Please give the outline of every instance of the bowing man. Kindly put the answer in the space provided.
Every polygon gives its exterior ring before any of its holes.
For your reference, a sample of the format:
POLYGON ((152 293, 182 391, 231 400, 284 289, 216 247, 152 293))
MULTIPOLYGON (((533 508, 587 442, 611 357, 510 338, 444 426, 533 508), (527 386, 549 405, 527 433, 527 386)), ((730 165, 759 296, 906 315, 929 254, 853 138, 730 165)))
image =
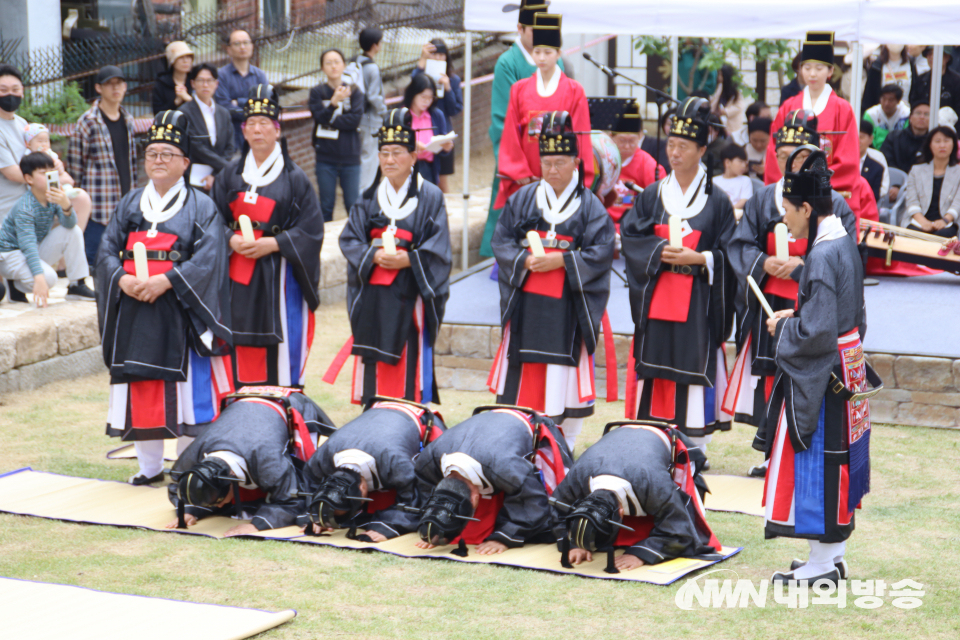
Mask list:
POLYGON ((594 413, 595 393, 593 358, 609 294, 615 234, 613 223, 599 199, 582 184, 582 163, 578 166, 579 144, 569 113, 560 111, 545 115, 539 137, 539 153, 543 179, 523 187, 506 202, 491 244, 499 267, 500 308, 503 337, 488 380, 490 391, 497 394, 497 403, 527 406, 550 417, 560 427, 572 452, 584 418, 594 413), (527 237, 536 236, 533 247, 527 237))
POLYGON ((845 547, 855 525, 854 513, 869 490, 870 468, 869 443, 871 425, 868 398, 878 390, 867 391, 867 380, 879 387, 881 382, 865 364, 861 340, 866 328, 863 288, 863 267, 857 244, 832 210, 830 171, 826 154, 814 147, 805 147, 812 152, 797 171, 784 175, 784 219, 794 237, 808 239, 805 262, 799 285, 797 310, 783 308, 767 321, 767 329, 774 338, 777 373, 765 420, 761 424, 753 446, 768 453, 770 460, 765 489, 765 537, 807 538, 811 550, 807 563, 794 562, 790 571, 773 573, 773 582, 795 582, 825 580, 835 583, 846 577, 845 547))
POLYGON ((420 515, 418 547, 425 549, 451 544, 478 544, 477 551, 480 555, 498 554, 509 548, 521 547, 528 542, 555 542, 552 526, 556 523, 547 499, 572 463, 572 457, 559 431, 551 420, 533 411, 516 407, 478 407, 472 417, 452 428, 428 445, 415 461, 416 474, 430 495, 420 515))
MULTIPOLYGON (((184 524, 193 527, 200 519, 213 515, 235 515, 252 521, 234 526, 226 532, 227 537, 292 526, 303 509, 302 484, 299 469, 315 451, 319 435, 328 435, 336 431, 332 421, 310 398, 291 388, 259 386, 242 388, 226 399, 223 411, 179 457, 171 474, 176 480, 167 487, 170 501, 177 508, 182 501, 184 524)), ((177 529, 179 517, 166 526, 177 529)))
POLYGON ((422 405, 393 399, 377 400, 362 414, 339 429, 324 442, 310 459, 305 469, 306 488, 313 494, 307 505, 307 514, 312 532, 317 534, 337 528, 361 528, 365 530, 357 539, 370 542, 379 542, 417 531, 418 516, 397 506, 420 507, 423 503, 414 469, 414 459, 428 443, 436 439, 445 429, 441 418, 422 405))
POLYGON ((233 312, 235 344, 233 366, 237 384, 263 384, 303 388, 303 374, 314 333, 314 312, 319 304, 320 251, 322 246, 324 227, 316 195, 305 173, 289 158, 285 139, 281 138, 279 97, 270 85, 256 85, 243 106, 245 120, 240 126, 245 140, 240 156, 225 167, 214 183, 213 197, 232 233, 229 237, 231 304, 233 312), (250 221, 252 239, 245 238, 241 221, 250 221))
POLYGON ((731 417, 721 412, 720 406, 727 379, 723 345, 732 328, 732 284, 726 251, 736 225, 731 203, 722 191, 714 189, 701 163, 707 144, 710 110, 707 100, 687 97, 672 122, 666 145, 672 174, 647 188, 621 220, 622 252, 626 260, 632 312, 636 327, 632 352, 636 376, 629 375, 626 406, 627 418, 662 420, 675 424, 704 451, 714 431, 731 429, 731 417))
POLYGON ((570 542, 569 560, 573 564, 592 561, 592 553, 614 547, 626 549, 615 561, 616 569, 627 570, 680 557, 691 557, 720 552, 721 547, 706 521, 703 499, 707 487, 700 474, 705 457, 680 431, 665 424, 650 425, 639 423, 609 424, 605 434, 579 457, 553 495, 560 510, 570 507, 565 516, 561 536, 570 542), (630 528, 626 529, 610 524, 611 520, 630 528))
MULTIPOLYGON (((746 278, 750 276, 762 289, 768 302, 774 310, 796 308, 798 285, 806 249, 806 239, 793 238, 783 222, 783 177, 776 182, 759 189, 748 201, 728 248, 730 262, 737 279, 736 311, 738 356, 724 398, 723 410, 739 422, 755 426, 759 425, 772 389, 775 371, 774 347, 764 324, 765 317, 757 299, 748 286, 746 278), (777 255, 777 225, 782 225, 788 255, 777 255)), ((816 117, 812 111, 798 110, 787 115, 781 129, 774 133, 777 160, 781 174, 786 173, 786 161, 800 145, 820 146, 816 117)), ((850 236, 857 237, 853 212, 839 193, 831 191, 833 209, 850 236)), ((798 169, 809 154, 809 150, 802 150, 794 156, 794 169, 798 169)), ((767 463, 750 468, 750 476, 761 477, 765 476, 767 463)))
MULTIPOLYGON (((583 86, 569 78, 558 66, 562 44, 561 31, 562 16, 539 12, 534 15, 532 57, 537 66, 535 74, 516 83, 512 87, 499 149, 498 166, 500 181, 494 208, 501 209, 510 197, 522 187, 539 179, 541 175, 538 137, 542 129, 542 122, 547 113, 563 111, 570 115, 573 130, 586 133, 590 131, 589 109, 583 86)), ((592 148, 587 134, 579 152, 585 185, 592 186, 594 177, 592 148)))
MULTIPOLYGON (((234 390, 227 355, 232 341, 224 228, 213 200, 188 184, 184 177, 189 168, 190 132, 186 117, 177 110, 158 113, 146 137, 145 168, 149 181, 145 187, 132 190, 121 200, 106 229, 97 255, 96 290, 104 361, 110 371, 110 404, 106 434, 134 442, 140 471, 128 481, 138 486, 163 481, 163 440, 194 436, 218 415, 221 398, 234 390)), ((178 450, 190 442, 181 438, 178 450)))
POLYGON ((350 352, 356 357, 352 388, 353 403, 365 404, 376 395, 400 398, 424 404, 440 402, 434 372, 433 348, 442 322, 449 291, 451 248, 444 196, 437 186, 424 180, 417 171, 416 140, 410 112, 404 108, 388 111, 379 132, 379 169, 374 183, 352 209, 339 241, 341 250, 347 261, 347 303, 353 337, 340 353, 324 380, 331 383, 350 352))

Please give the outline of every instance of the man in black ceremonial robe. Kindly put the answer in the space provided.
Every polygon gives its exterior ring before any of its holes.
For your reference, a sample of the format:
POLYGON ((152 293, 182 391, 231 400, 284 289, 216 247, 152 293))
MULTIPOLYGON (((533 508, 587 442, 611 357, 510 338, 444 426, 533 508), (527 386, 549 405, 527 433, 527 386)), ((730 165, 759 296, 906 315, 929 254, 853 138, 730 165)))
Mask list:
POLYGON ((215 182, 212 195, 226 223, 233 230, 229 236, 231 305, 233 312, 235 347, 233 365, 237 384, 263 384, 302 388, 304 370, 314 335, 314 312, 319 304, 320 254, 323 239, 324 225, 316 194, 305 173, 289 157, 285 139, 281 137, 279 97, 270 85, 258 85, 252 88, 244 108, 244 121, 241 127, 245 141, 240 156, 225 167, 215 182), (243 227, 248 220, 252 239, 245 239, 243 227))
MULTIPOLYGON (((444 197, 438 187, 424 180, 417 171, 416 133, 412 128, 412 114, 404 108, 388 111, 378 134, 380 166, 373 184, 353 208, 339 240, 341 250, 347 261, 347 304, 352 330, 351 353, 357 358, 352 387, 352 402, 364 404, 375 395, 400 398, 424 404, 440 402, 434 374, 433 348, 443 319, 446 300, 449 296, 449 277, 451 266, 451 246, 444 197)), ((347 356, 345 349, 335 362, 324 381, 332 382, 347 356)))
MULTIPOLYGON (((185 523, 188 527, 211 515, 235 515, 238 497, 243 509, 241 517, 251 519, 250 523, 239 524, 226 532, 227 537, 292 526, 303 509, 301 470, 305 461, 315 450, 319 436, 333 433, 335 428, 329 417, 308 397, 294 389, 262 386, 242 388, 228 398, 224 410, 180 456, 171 473, 177 480, 168 486, 168 495, 173 506, 183 501, 185 523)), ((179 520, 173 520, 166 528, 176 528, 179 520)))
POLYGON ((445 429, 441 418, 422 405, 394 399, 377 400, 359 416, 339 429, 311 457, 305 469, 306 489, 313 494, 307 505, 307 514, 312 532, 316 533, 337 528, 360 528, 366 531, 357 539, 378 542, 416 531, 419 516, 400 507, 421 507, 424 496, 420 491, 414 469, 414 459, 428 443, 436 439, 445 429))

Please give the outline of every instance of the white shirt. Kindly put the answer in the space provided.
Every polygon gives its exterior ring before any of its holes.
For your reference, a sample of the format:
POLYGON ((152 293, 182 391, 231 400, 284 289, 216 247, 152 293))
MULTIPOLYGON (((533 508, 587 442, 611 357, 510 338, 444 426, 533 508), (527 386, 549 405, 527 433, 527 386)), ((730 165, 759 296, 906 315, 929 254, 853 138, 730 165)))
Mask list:
POLYGON ((215 111, 216 103, 211 101, 209 106, 205 104, 194 95, 195 101, 200 110, 202 116, 207 129, 211 146, 215 145, 217 141, 217 136, 215 120, 215 111))
POLYGON ((713 184, 723 190, 729 197, 734 206, 743 199, 749 199, 753 194, 753 184, 749 177, 744 175, 731 178, 727 178, 720 176, 713 178, 713 184))
POLYGON ((883 175, 880 190, 880 197, 883 198, 889 191, 889 175, 888 164, 884 155, 878 150, 871 147, 868 147, 866 154, 860 158, 860 169, 862 175, 862 171, 865 157, 868 156, 883 166, 883 175))

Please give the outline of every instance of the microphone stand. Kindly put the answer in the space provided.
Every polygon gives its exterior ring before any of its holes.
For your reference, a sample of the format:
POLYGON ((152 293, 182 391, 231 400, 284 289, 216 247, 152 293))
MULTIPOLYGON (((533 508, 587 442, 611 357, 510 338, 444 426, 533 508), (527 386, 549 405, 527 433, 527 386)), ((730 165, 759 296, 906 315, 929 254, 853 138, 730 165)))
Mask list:
MULTIPOLYGON (((593 59, 589 53, 584 53, 583 57, 610 78, 619 77, 624 79, 634 85, 645 89, 654 95, 654 100, 657 105, 658 109, 656 144, 656 152, 657 156, 655 160, 658 168, 656 172, 659 176, 659 169, 660 165, 659 158, 662 129, 661 123, 662 117, 662 106, 668 102, 679 104, 679 101, 666 93, 649 85, 640 82, 613 69, 601 64, 593 59)), ((666 171, 666 167, 662 168, 666 171)))

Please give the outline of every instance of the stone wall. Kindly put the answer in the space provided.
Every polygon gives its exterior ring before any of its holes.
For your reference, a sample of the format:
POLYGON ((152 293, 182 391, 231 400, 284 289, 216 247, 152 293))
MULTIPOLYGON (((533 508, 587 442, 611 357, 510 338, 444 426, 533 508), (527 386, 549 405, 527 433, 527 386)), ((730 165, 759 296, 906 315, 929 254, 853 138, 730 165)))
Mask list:
POLYGON ((871 402, 871 410, 875 420, 880 422, 916 425, 944 428, 960 428, 960 359, 908 356, 897 356, 885 354, 868 354, 868 360, 884 382, 884 389, 871 402))
MULTIPOLYGON (((960 359, 867 354, 868 360, 884 381, 884 389, 870 402, 873 420, 880 423, 960 429, 960 359)), ((436 375, 439 387, 471 391, 487 391, 486 381, 501 338, 501 328, 478 325, 447 325, 442 327, 435 348, 437 363, 436 375)), ((614 341, 617 358, 619 388, 621 401, 625 387, 627 357, 629 352, 630 336, 616 335, 614 341)), ((604 347, 601 343, 595 358, 598 397, 604 394, 607 374, 604 347)), ((733 364, 734 350, 731 343, 727 349, 729 365, 733 364)))

